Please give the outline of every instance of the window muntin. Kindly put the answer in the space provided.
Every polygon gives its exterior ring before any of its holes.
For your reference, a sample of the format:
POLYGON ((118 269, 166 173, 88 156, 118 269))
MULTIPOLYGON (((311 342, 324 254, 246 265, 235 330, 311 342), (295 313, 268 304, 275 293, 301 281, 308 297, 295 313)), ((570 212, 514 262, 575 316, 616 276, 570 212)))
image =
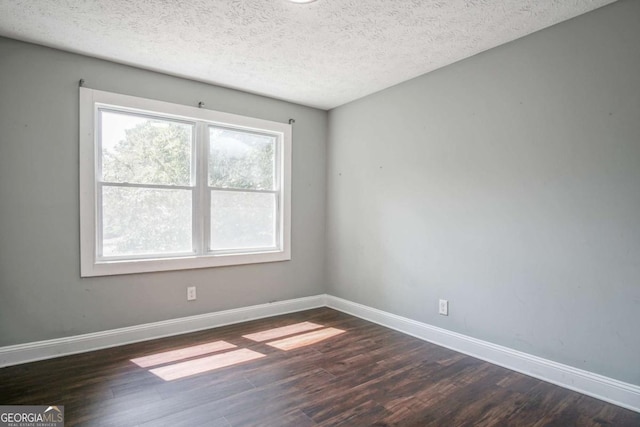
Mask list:
POLYGON ((83 276, 105 275, 290 260, 290 125, 89 89, 81 88, 81 262, 83 276))

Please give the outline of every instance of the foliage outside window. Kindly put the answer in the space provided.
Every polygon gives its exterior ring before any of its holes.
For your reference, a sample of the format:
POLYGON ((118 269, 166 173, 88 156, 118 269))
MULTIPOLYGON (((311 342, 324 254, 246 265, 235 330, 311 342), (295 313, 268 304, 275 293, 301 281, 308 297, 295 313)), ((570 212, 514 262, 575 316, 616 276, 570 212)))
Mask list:
POLYGON ((290 125, 156 101, 81 88, 80 98, 81 210, 82 276, 90 276, 290 260, 290 125))

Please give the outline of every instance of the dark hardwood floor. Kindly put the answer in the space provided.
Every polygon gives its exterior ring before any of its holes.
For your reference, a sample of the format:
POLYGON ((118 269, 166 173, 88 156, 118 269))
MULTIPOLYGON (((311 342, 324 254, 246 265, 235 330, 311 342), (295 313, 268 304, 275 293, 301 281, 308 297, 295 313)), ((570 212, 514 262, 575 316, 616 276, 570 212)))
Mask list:
POLYGON ((66 426, 318 426, 640 426, 640 414, 609 404, 452 351, 327 308, 323 308, 163 339, 0 369, 0 404, 65 405, 66 426))

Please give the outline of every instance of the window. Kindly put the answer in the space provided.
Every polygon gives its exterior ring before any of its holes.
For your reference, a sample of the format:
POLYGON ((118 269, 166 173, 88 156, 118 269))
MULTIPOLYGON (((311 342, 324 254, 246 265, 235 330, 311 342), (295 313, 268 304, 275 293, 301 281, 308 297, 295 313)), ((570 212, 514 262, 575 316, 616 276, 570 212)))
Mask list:
POLYGON ((80 88, 80 167, 81 273, 82 277, 281 261, 290 259, 290 203, 291 125, 84 88, 80 88))

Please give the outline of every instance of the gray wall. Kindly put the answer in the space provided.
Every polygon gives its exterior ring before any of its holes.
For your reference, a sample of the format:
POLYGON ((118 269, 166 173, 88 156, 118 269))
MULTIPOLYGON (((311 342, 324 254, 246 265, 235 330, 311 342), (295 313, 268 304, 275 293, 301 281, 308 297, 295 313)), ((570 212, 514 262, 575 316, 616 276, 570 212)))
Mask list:
POLYGON ((640 384, 640 24, 640 1, 622 1, 330 111, 328 159, 327 278, 331 294, 417 320, 635 384, 640 384), (438 297, 450 300, 450 317, 437 314, 438 297))
POLYGON ((6 39, 0 39, 0 346, 73 335, 262 303, 323 293, 325 181, 326 112, 288 103, 6 39), (283 122, 295 117, 293 149, 292 261, 287 262, 209 269, 81 279, 79 272, 78 139, 78 81, 86 78, 88 87, 196 106, 199 101, 204 101, 207 108, 283 122), (186 285, 198 286, 198 301, 186 302, 186 285))

